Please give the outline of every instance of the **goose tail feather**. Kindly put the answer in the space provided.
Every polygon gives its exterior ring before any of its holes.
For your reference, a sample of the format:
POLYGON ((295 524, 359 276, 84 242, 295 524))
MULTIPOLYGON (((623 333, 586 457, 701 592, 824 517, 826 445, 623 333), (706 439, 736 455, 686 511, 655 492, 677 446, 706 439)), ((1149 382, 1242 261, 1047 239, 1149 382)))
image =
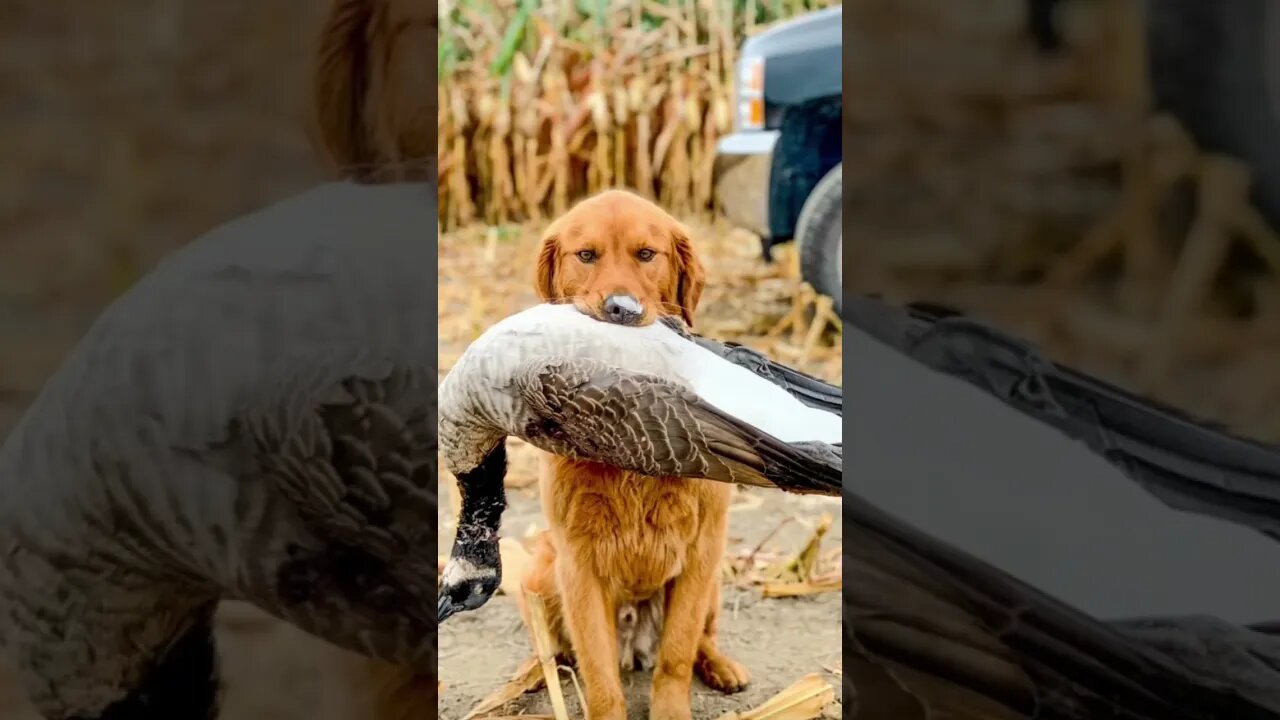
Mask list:
POLYGON ((748 347, 733 343, 722 343, 695 335, 694 340, 697 344, 734 364, 744 368, 782 388, 807 406, 842 416, 843 400, 842 388, 827 383, 815 377, 773 361, 763 354, 748 347))
POLYGON ((841 387, 830 384, 818 378, 773 361, 767 356, 755 350, 737 343, 723 343, 691 332, 679 317, 669 316, 661 319, 662 323, 682 336, 719 357, 781 387, 805 405, 841 416, 843 405, 843 392, 841 387))

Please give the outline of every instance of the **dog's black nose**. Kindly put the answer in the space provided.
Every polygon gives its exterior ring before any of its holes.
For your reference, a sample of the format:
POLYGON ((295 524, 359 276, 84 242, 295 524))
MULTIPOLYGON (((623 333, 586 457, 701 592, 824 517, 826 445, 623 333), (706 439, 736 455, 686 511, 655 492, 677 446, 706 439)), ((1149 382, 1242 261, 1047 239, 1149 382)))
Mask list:
POLYGON ((606 298, 603 307, 604 319, 612 323, 623 325, 632 325, 638 323, 643 316, 644 309, 638 300, 628 295, 616 294, 606 298))

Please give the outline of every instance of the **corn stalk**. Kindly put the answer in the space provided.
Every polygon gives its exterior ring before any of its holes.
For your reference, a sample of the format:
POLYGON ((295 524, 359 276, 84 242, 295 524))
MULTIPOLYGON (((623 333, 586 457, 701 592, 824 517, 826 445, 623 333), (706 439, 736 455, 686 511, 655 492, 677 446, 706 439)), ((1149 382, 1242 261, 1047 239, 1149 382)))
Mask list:
POLYGON ((497 224, 542 220, 565 211, 574 200, 609 187, 628 187, 682 215, 705 213, 712 208, 712 170, 716 140, 731 126, 732 76, 740 41, 766 24, 836 3, 831 0, 634 0, 626 3, 597 0, 488 0, 473 2, 441 2, 439 65, 439 192, 441 228, 446 231, 474 222, 497 224))

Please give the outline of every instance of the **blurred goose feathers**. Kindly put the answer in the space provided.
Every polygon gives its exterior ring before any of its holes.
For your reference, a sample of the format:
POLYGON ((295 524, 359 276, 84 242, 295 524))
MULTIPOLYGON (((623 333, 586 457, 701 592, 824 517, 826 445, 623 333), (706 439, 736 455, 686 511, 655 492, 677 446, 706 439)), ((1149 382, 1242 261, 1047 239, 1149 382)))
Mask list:
POLYGON ((32 700, 48 718, 212 718, 214 685, 210 615, 220 598, 244 599, 337 645, 407 665, 429 669, 435 658, 435 620, 427 606, 435 532, 436 339, 421 332, 435 322, 431 243, 426 242, 434 211, 434 190, 428 183, 379 186, 332 182, 218 228, 171 256, 105 310, 31 405, 0 451, 0 556, 0 646, 21 671, 32 700))
POLYGON ((851 298, 846 310, 854 327, 929 368, 974 385, 1009 406, 1083 444, 1170 507, 1238 523, 1280 540, 1280 448, 1230 434, 1224 428, 1049 360, 1028 343, 948 308, 923 304, 900 308, 866 296, 851 298))

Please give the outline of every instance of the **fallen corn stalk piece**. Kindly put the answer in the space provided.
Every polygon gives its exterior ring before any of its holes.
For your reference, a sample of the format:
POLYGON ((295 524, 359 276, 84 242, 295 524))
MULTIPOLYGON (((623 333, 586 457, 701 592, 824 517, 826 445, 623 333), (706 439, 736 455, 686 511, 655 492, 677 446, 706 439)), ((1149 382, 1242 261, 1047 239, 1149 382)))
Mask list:
POLYGON ((788 583, 782 582, 766 583, 762 590, 762 597, 767 598, 780 598, 809 596, 832 592, 840 592, 842 588, 842 581, 839 577, 834 579, 814 580, 788 583))
POLYGON ((543 668, 536 654, 523 661, 509 681, 479 702, 464 716, 463 720, 470 720, 481 717, 489 717, 485 714, 496 710, 528 693, 540 689, 544 684, 543 668))
MULTIPOLYGON (((820 556, 821 542, 831 525, 832 517, 825 512, 819 519, 812 533, 801 550, 793 556, 777 562, 762 573, 767 587, 772 586, 776 588, 797 587, 810 584, 810 580, 815 580, 815 570, 820 556)), ((814 583, 814 585, 829 585, 829 582, 814 583)))
POLYGON ((541 596, 527 591, 524 596, 527 604, 537 658, 541 668, 556 720, 569 720, 559 678, 553 642, 546 618, 545 606, 541 596))
POLYGON ((743 712, 729 712, 720 716, 717 720, 809 720, 820 716, 825 708, 834 700, 835 694, 834 688, 816 672, 803 677, 756 708, 743 712))

